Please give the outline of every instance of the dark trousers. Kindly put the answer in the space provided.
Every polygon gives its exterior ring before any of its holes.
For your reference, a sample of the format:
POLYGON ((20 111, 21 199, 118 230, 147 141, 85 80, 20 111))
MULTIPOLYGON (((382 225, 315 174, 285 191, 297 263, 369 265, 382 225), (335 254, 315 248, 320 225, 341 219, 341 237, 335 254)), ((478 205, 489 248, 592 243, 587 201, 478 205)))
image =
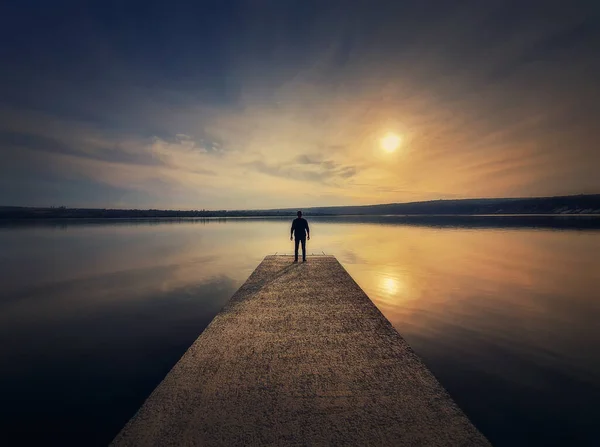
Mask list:
POLYGON ((301 238, 295 237, 295 253, 294 251, 295 257, 295 261, 299 260, 298 259, 298 254, 299 244, 301 241, 302 246, 302 250, 303 260, 307 259, 306 258, 306 238, 301 238))

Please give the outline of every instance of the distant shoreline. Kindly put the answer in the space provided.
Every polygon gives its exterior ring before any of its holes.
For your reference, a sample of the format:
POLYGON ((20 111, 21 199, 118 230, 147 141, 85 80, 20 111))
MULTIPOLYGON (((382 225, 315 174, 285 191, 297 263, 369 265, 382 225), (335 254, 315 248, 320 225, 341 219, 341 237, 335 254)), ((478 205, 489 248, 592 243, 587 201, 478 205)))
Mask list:
MULTIPOLYGON (((600 216, 600 194, 551 197, 442 200, 422 202, 398 203, 375 205, 320 207, 302 208, 305 216, 381 216, 385 215, 402 216, 532 216, 536 215, 571 216, 575 215, 600 216)), ((202 218, 276 217, 293 217, 297 208, 252 210, 204 210, 112 209, 53 207, 21 207, 5 206, 0 208, 0 219, 92 219, 202 218)))
MULTIPOLYGON (((316 215, 308 216, 314 223, 359 224, 419 226, 432 228, 497 229, 528 229, 590 231, 600 231, 600 214, 571 214, 471 215, 450 215, 316 215)), ((43 228, 65 229, 69 227, 102 226, 146 226, 188 224, 193 225, 210 225, 227 224, 236 225, 253 220, 279 222, 286 227, 294 216, 238 216, 216 217, 142 217, 94 218, 48 218, 0 219, 0 230, 12 229, 43 228)))
MULTIPOLYGON (((296 218, 295 214, 283 215, 285 214, 272 214, 240 215, 230 214, 226 215, 202 216, 180 216, 176 215, 160 216, 146 216, 95 217, 73 216, 62 217, 58 216, 5 217, 5 216, 0 217, 0 221, 4 220, 19 221, 29 221, 33 220, 40 221, 52 220, 61 221, 70 221, 87 220, 92 221, 129 220, 133 221, 162 220, 198 220, 207 219, 214 220, 237 219, 281 219, 296 218)), ((518 214, 318 214, 304 213, 303 216, 307 218, 355 218, 378 217, 401 218, 439 218, 443 219, 460 218, 518 218, 533 217, 556 218, 600 218, 600 213, 561 213, 557 214, 547 213, 530 214, 526 213, 518 214)))

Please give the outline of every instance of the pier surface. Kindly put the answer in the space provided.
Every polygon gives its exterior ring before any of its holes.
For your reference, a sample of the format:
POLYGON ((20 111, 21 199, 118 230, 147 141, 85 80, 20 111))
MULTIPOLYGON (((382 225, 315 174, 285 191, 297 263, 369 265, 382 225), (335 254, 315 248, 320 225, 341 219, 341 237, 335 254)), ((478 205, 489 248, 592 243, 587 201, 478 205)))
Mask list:
POLYGON ((307 263, 293 264, 290 256, 267 256, 159 385, 135 415, 113 441, 114 445, 148 446, 187 445, 306 445, 472 446, 489 444, 457 406, 432 374, 351 277, 333 256, 309 257, 307 263))

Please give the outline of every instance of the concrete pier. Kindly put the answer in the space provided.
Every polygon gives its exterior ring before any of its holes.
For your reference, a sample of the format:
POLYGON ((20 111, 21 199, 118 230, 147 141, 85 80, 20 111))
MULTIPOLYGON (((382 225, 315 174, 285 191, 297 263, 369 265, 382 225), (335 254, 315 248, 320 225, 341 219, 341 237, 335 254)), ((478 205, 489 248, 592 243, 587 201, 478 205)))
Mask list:
POLYGON ((333 256, 310 256, 307 263, 292 264, 292 257, 268 255, 168 374, 112 443, 117 446, 218 445, 300 445, 485 446, 490 444, 472 424, 409 346, 333 256))

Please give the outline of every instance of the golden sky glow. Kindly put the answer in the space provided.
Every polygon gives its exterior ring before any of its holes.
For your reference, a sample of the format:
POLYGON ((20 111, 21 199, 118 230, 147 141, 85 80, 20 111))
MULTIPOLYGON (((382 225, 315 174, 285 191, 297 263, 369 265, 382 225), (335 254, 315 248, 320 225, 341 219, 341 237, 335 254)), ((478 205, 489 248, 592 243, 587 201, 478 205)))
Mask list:
POLYGON ((97 22, 91 9, 84 28, 58 29, 51 33, 45 26, 27 26, 38 33, 10 44, 15 61, 6 71, 7 81, 0 84, 0 205, 207 209, 244 209, 369 204, 457 198, 536 196, 599 193, 600 98, 596 95, 598 59, 585 31, 590 11, 573 7, 570 14, 549 8, 543 22, 518 17, 505 2, 483 2, 479 8, 461 7, 440 1, 423 22, 409 14, 422 9, 422 2, 387 2, 380 9, 354 2, 309 14, 288 2, 277 2, 269 15, 244 5, 233 15, 226 7, 213 18, 196 9, 169 18, 162 14, 146 18, 148 33, 125 26, 116 30, 97 22), (65 53, 62 32, 81 43, 65 53), (187 23, 188 16, 208 23, 187 23), (45 74, 35 67, 55 67, 45 74), (54 53, 65 59, 54 62, 54 53))

